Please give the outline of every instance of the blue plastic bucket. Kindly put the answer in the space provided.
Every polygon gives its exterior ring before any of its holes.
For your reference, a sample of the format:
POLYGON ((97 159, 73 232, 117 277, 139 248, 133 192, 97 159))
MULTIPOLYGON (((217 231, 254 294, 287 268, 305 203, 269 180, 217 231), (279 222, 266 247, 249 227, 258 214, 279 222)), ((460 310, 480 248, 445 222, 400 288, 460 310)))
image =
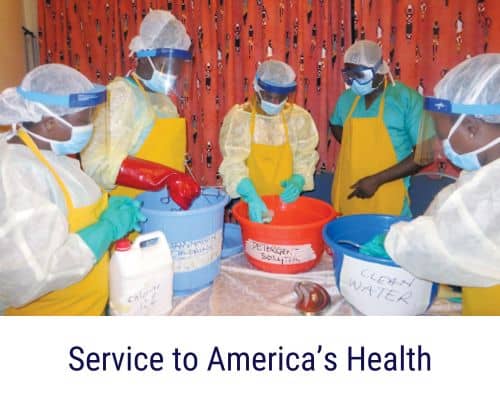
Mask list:
POLYGON ((349 303, 364 315, 416 315, 424 313, 430 306, 436 297, 439 285, 431 282, 419 279, 398 266, 392 260, 361 254, 357 248, 352 245, 338 242, 347 241, 361 245, 369 241, 377 235, 388 231, 392 224, 400 221, 404 221, 409 219, 389 215, 367 214, 339 217, 326 225, 323 230, 323 236, 326 243, 333 249, 333 264, 337 286, 340 292, 349 303))
POLYGON ((189 210, 181 210, 179 206, 170 199, 166 189, 156 192, 145 192, 136 197, 143 202, 142 212, 148 219, 143 225, 143 233, 159 230, 165 234, 172 253, 174 272, 174 294, 178 296, 187 295, 210 285, 219 272, 223 238, 224 208, 231 198, 223 191, 216 188, 204 188, 201 195, 193 203, 189 210))

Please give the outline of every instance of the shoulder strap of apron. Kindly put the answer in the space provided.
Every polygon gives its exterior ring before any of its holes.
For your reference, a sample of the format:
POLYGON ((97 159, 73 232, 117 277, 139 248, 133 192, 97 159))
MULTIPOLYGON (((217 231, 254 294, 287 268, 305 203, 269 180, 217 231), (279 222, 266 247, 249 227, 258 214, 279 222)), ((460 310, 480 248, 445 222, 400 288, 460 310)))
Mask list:
MULTIPOLYGON (((254 133, 255 129, 256 107, 256 103, 255 96, 254 96, 251 102, 251 110, 250 129, 251 141, 253 142, 254 133)), ((280 113, 281 118, 284 129, 285 135, 285 139, 284 143, 288 143, 289 139, 289 135, 288 128, 284 114, 284 113, 283 109, 280 113)))
POLYGON ((379 108, 379 112, 378 113, 377 118, 383 120, 385 107, 385 98, 387 86, 387 78, 384 78, 384 88, 382 96, 381 101, 379 108))
POLYGON ((348 114, 346 118, 346 121, 351 117, 361 97, 357 95, 353 102, 350 109, 348 114))
MULTIPOLYGON (((377 118, 383 118, 385 107, 385 95, 387 84, 387 78, 384 78, 384 90, 382 96, 381 102, 380 104, 378 113, 377 118)), ((346 118, 346 120, 350 118, 355 110, 358 103, 361 98, 360 96, 356 96, 355 100, 353 102, 348 114, 346 118)))
POLYGON ((46 159, 36 145, 30 136, 25 132, 21 130, 17 133, 20 138, 33 153, 38 159, 41 163, 47 167, 57 182, 60 188, 63 193, 64 197, 68 210, 68 216, 74 212, 74 206, 71 197, 65 185, 60 177, 54 169, 46 159))

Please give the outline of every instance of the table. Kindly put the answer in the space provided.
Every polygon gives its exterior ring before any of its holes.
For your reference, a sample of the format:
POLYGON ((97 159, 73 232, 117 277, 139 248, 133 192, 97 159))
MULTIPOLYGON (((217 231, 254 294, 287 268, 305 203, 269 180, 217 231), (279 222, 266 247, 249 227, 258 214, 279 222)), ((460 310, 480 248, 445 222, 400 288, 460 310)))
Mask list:
MULTIPOLYGON (((221 272, 211 286, 186 297, 174 299, 174 307, 171 311, 170 315, 236 315, 241 316, 260 315, 276 315, 293 316, 301 315, 295 308, 297 297, 293 289, 296 282, 303 280, 309 280, 323 285, 330 295, 331 299, 331 306, 321 315, 360 315, 358 311, 354 309, 344 300, 336 285, 332 265, 332 257, 324 253, 318 265, 309 272, 292 275, 275 274, 259 271, 250 265, 242 253, 221 261, 221 272)), ((426 315, 461 315, 461 304, 449 301, 451 290, 446 286, 441 286, 439 294, 431 308, 427 311, 426 315)))

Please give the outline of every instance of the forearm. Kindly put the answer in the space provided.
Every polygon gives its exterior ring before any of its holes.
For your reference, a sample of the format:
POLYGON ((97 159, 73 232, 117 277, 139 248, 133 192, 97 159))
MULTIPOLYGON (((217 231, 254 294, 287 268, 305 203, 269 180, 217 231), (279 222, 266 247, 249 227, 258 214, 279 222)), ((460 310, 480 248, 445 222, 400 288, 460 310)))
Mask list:
POLYGON ((419 165, 414 162, 414 156, 412 152, 410 155, 398 163, 393 166, 381 171, 374 175, 380 183, 381 185, 389 182, 413 175, 423 168, 423 166, 419 165))
POLYGON ((342 126, 334 125, 330 124, 330 129, 333 135, 339 144, 342 140, 343 127, 342 126))

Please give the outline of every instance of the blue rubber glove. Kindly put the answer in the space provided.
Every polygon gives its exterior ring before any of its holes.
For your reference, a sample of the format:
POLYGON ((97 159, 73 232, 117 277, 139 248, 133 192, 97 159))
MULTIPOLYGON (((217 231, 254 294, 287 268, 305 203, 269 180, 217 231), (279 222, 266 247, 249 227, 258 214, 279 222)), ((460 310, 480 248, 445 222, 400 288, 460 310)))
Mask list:
POLYGON ((390 260, 391 258, 386 251, 384 244, 387 233, 383 233, 375 236, 369 241, 363 244, 360 248, 359 252, 362 254, 371 256, 376 257, 388 259, 390 260))
POLYGON ((121 238, 133 230, 140 231, 140 227, 139 222, 144 222, 147 218, 139 211, 141 204, 140 202, 124 196, 112 196, 109 200, 107 209, 102 212, 97 222, 77 232, 77 233, 92 251, 97 260, 100 260, 113 242, 121 238))
POLYGON ((263 215, 269 214, 267 207, 258 194, 252 182, 249 178, 243 178, 239 183, 236 189, 239 194, 244 201, 248 204, 249 214, 250 220, 254 222, 263 223, 263 215))
POLYGON ((299 174, 293 174, 289 179, 281 182, 281 185, 284 189, 280 195, 281 200, 286 203, 291 203, 297 200, 301 193, 305 184, 305 180, 303 176, 299 174))

